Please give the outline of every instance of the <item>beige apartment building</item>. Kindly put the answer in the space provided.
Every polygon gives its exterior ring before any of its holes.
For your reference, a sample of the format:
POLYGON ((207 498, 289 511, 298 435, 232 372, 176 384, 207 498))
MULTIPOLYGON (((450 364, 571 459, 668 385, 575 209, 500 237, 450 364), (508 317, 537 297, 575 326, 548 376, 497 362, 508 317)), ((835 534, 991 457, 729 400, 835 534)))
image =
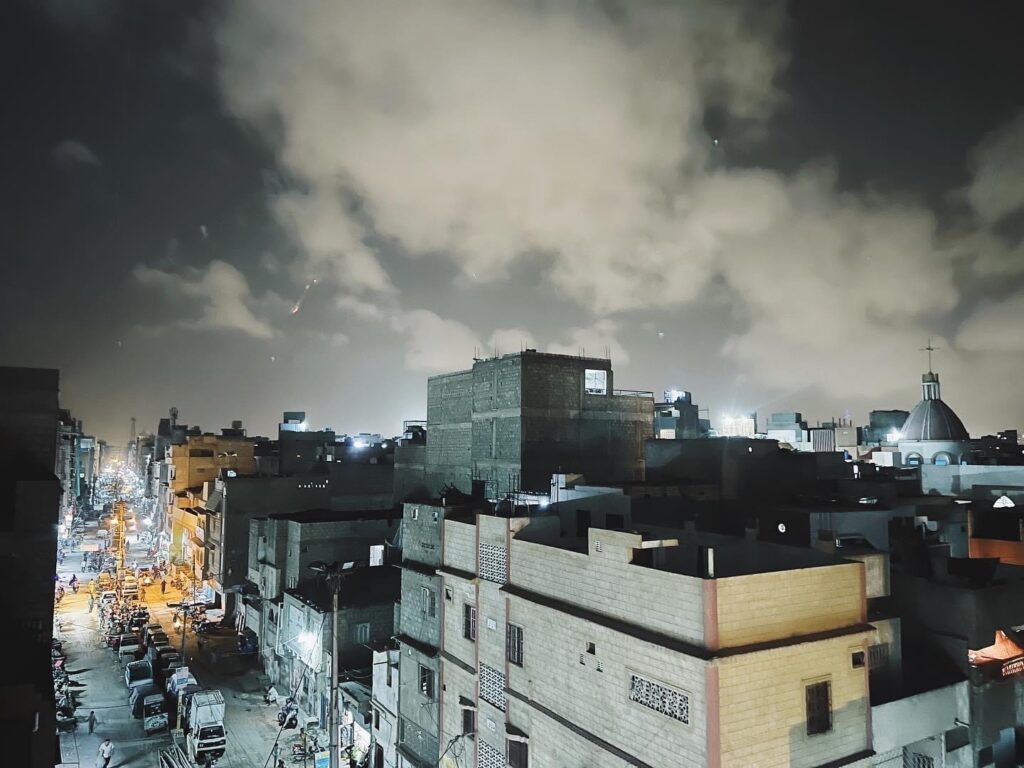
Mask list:
POLYGON ((170 550, 172 559, 192 565, 196 573, 202 573, 205 533, 206 512, 202 503, 205 482, 212 484, 222 471, 232 471, 240 475, 250 475, 256 472, 253 443, 240 428, 233 428, 220 435, 206 434, 188 435, 183 444, 169 446, 167 456, 170 468, 168 514, 171 534, 170 550))
POLYGON ((867 650, 875 631, 868 623, 864 565, 818 552, 698 533, 659 529, 637 533, 590 528, 585 539, 566 536, 558 515, 518 518, 478 515, 444 520, 442 559, 443 594, 440 681, 424 666, 416 683, 423 698, 440 700, 442 766, 596 768, 629 765, 654 768, 686 766, 781 766, 868 765, 872 754, 867 650))

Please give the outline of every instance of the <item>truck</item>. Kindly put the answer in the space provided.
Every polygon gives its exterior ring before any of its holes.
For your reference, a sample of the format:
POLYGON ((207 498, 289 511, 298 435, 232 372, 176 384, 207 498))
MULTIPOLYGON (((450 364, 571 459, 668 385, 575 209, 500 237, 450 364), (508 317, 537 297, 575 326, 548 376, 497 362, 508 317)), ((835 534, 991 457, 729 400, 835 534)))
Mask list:
POLYGON ((186 735, 186 750, 191 760, 200 765, 206 764, 212 759, 219 759, 226 751, 226 733, 224 727, 225 702, 222 693, 218 690, 199 690, 186 695, 183 705, 183 725, 186 735))

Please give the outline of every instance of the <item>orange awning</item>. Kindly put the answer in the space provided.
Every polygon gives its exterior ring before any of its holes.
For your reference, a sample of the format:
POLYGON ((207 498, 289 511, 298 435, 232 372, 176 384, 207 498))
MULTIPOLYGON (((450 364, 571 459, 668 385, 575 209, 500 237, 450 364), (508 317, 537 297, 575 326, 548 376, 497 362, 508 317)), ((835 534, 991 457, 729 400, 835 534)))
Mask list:
POLYGON ((968 650, 968 661, 973 666, 978 666, 996 662, 1001 662, 1024 655, 1024 650, 1012 640, 1001 630, 995 630, 995 641, 993 645, 977 650, 968 650))

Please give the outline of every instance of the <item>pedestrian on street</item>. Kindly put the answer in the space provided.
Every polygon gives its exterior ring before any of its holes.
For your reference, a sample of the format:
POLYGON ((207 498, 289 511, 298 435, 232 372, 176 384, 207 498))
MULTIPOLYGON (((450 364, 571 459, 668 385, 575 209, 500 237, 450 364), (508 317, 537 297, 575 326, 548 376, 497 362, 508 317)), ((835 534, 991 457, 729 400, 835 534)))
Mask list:
POLYGON ((94 606, 94 599, 92 595, 90 593, 88 600, 88 612, 91 614, 93 610, 94 606))
POLYGON ((90 712, 87 722, 88 722, 89 732, 91 735, 94 731, 98 719, 94 710, 90 712))
POLYGON ((161 580, 161 594, 165 594, 166 593, 167 583, 166 579, 161 580))
POLYGON ((114 751, 114 746, 108 737, 100 746, 98 750, 98 756, 101 762, 99 768, 108 768, 114 751))

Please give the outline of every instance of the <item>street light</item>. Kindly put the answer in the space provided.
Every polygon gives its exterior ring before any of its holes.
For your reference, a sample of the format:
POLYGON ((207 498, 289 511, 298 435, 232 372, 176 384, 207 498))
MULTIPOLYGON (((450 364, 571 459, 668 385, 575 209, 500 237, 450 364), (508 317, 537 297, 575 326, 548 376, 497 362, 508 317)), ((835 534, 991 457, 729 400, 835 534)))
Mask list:
POLYGON ((330 768, 339 768, 339 746, 337 742, 338 731, 337 720, 338 698, 338 646, 337 635, 339 596, 343 577, 355 569, 356 562, 340 563, 336 561, 330 564, 323 561, 315 561, 307 565, 309 569, 319 575, 332 590, 332 634, 331 683, 329 715, 330 743, 330 768))

